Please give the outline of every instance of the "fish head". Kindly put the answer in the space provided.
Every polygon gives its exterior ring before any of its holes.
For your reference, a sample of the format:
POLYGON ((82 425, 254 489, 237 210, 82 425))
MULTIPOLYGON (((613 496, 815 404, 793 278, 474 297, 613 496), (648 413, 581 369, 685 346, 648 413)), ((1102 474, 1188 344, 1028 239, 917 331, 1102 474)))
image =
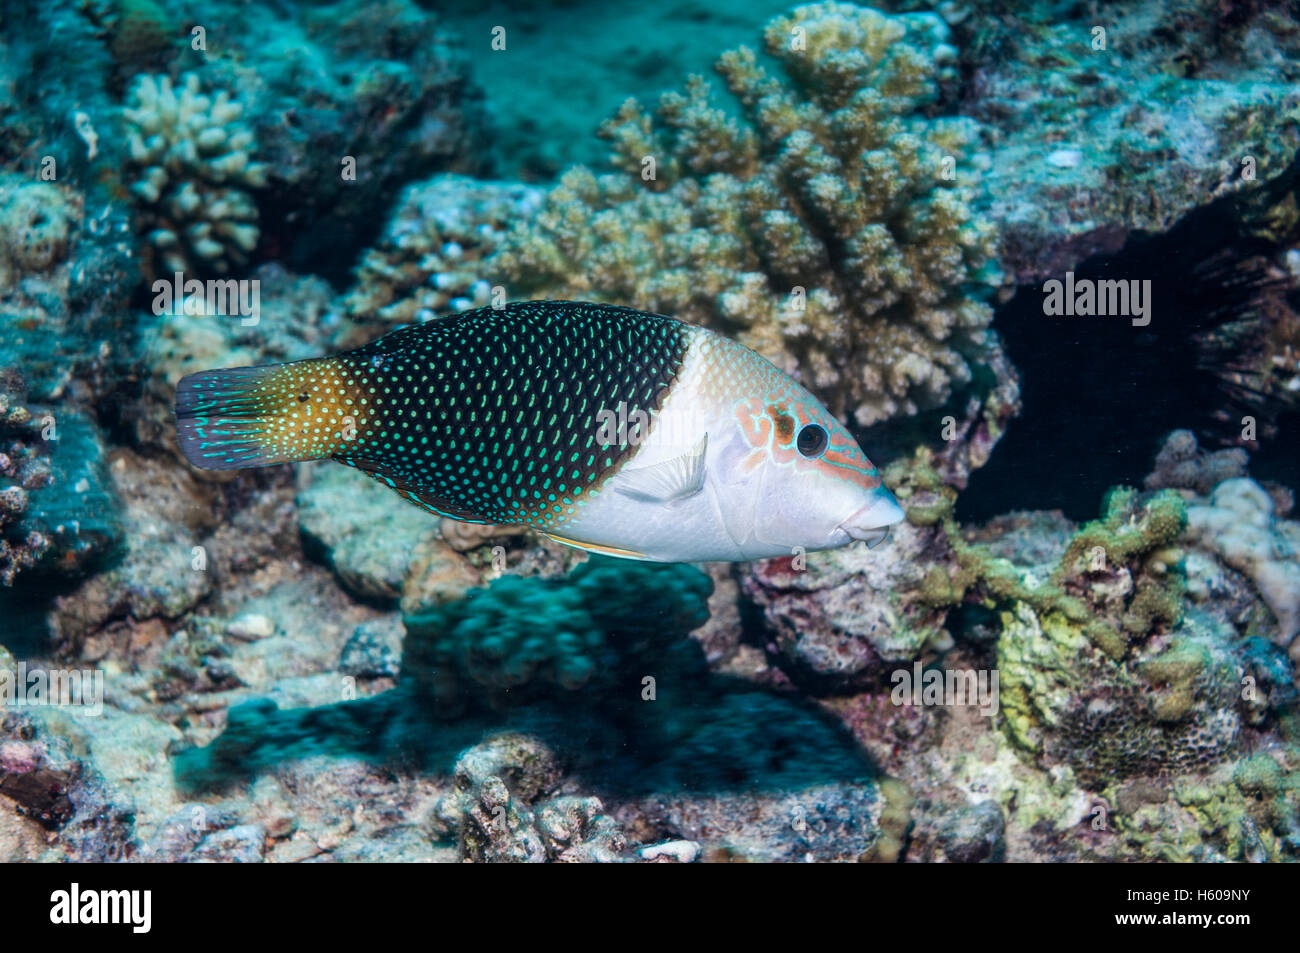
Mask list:
POLYGON ((890 527, 902 520, 905 514, 889 490, 884 487, 879 472, 844 425, 812 395, 791 381, 771 396, 743 398, 732 407, 734 424, 718 456, 719 482, 727 489, 720 504, 732 539, 769 555, 836 548, 860 540, 873 546, 887 538, 890 527))

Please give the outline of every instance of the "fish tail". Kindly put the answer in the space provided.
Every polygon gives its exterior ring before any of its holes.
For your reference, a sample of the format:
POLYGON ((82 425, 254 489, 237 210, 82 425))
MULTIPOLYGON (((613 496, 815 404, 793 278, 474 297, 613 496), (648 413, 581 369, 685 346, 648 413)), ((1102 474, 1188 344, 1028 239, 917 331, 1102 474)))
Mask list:
POLYGON ((333 359, 326 358, 286 363, 211 370, 188 375, 179 382, 174 403, 179 446, 190 463, 202 469, 227 470, 325 458, 338 452, 355 419, 347 413, 352 409, 333 359))

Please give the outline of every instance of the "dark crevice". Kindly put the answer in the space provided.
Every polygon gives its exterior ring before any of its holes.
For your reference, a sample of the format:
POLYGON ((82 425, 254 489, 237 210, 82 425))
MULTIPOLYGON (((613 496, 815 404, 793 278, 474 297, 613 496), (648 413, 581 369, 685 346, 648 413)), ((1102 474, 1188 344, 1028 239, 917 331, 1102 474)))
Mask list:
POLYGON ((1275 245, 1246 235, 1236 203, 1226 199, 1196 210, 1163 235, 1134 235, 1117 253, 1093 255, 1074 269, 1075 279, 1151 280, 1150 324, 1139 328, 1126 316, 1045 316, 1043 284, 1022 287, 996 314, 993 323, 1021 377, 1023 414, 1012 422, 988 465, 973 475, 957 506, 961 520, 980 522, 1010 510, 1061 509, 1073 521, 1095 518, 1104 491, 1119 484, 1140 486, 1166 433, 1177 428, 1192 429, 1206 447, 1228 446, 1239 440, 1241 415, 1271 411, 1277 425, 1273 436, 1262 435, 1252 459, 1252 474, 1292 485, 1300 484, 1300 456, 1294 452, 1295 415, 1273 404, 1248 406, 1226 388, 1221 375, 1233 353, 1206 343, 1207 333, 1250 318, 1253 304, 1269 279, 1260 266, 1275 245))

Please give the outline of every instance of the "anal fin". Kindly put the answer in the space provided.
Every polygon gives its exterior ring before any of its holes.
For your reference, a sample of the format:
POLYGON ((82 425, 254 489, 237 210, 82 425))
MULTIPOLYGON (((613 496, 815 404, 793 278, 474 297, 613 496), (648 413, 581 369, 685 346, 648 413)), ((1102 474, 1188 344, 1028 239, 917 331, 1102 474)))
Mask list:
POLYGON ((635 551, 593 543, 582 542, 550 532, 539 530, 542 534, 559 543, 593 553, 631 559, 648 560, 649 556, 635 551))

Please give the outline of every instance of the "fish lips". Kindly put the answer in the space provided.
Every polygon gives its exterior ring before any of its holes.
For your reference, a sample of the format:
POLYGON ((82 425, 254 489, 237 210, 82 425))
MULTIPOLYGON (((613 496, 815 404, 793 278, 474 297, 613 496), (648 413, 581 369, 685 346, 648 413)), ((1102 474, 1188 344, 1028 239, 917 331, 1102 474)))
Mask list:
POLYGON ((865 542, 870 549, 882 543, 889 537, 892 527, 905 518, 905 514, 891 493, 885 492, 876 496, 837 527, 852 539, 865 542))

